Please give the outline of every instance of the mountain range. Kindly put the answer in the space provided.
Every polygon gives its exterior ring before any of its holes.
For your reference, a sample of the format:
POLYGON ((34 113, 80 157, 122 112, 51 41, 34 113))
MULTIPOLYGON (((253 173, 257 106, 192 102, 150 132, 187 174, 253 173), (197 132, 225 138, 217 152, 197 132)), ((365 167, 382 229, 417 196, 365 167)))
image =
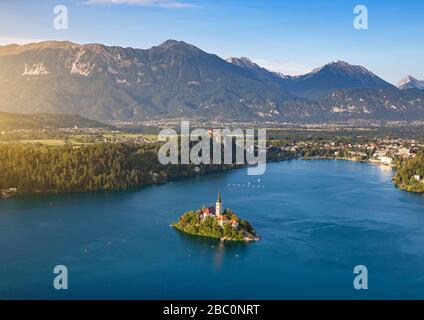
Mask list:
POLYGON ((322 67, 318 68, 307 74, 299 76, 289 76, 269 71, 258 66, 247 58, 229 58, 227 61, 252 71, 262 80, 279 83, 280 87, 285 91, 297 96, 317 101, 327 96, 335 91, 343 89, 366 88, 371 88, 394 89, 395 87, 361 66, 355 66, 343 61, 336 61, 328 64, 322 67))
POLYGON ((284 75, 264 69, 246 58, 232 58, 225 60, 182 41, 168 40, 160 45, 147 49, 126 48, 96 44, 80 44, 52 41, 23 45, 0 46, 0 111, 24 113, 60 113, 75 114, 91 119, 106 122, 117 120, 124 121, 139 121, 163 118, 192 118, 237 121, 318 121, 358 119, 424 119, 424 91, 419 81, 411 77, 397 88, 361 66, 357 66, 341 61, 332 62, 305 75, 293 77, 284 75))

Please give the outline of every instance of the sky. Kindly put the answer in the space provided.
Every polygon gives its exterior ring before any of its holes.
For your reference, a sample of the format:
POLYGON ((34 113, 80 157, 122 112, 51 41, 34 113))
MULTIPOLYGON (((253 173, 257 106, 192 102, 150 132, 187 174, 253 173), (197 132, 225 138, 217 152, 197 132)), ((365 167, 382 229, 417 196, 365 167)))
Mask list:
POLYGON ((25 43, 46 40, 67 40, 79 43, 99 43, 126 47, 149 48, 170 39, 181 40, 224 58, 244 56, 269 69, 291 75, 305 74, 315 68, 335 60, 343 60, 353 64, 362 65, 389 82, 395 83, 409 74, 424 80, 424 37, 424 1, 420 0, 270 0, 72 0, 0 0, 0 45, 12 43, 25 43), (368 10, 368 30, 358 30, 354 28, 354 8, 358 5, 364 5, 368 10), (54 7, 58 5, 64 5, 68 11, 68 29, 54 29, 55 16, 54 7))

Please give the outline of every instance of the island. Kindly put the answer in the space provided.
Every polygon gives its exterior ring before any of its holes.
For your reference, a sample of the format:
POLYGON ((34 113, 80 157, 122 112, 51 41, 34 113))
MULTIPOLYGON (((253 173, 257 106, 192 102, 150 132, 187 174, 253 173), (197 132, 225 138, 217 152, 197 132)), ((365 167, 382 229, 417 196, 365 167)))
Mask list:
POLYGON ((230 209, 223 210, 221 195, 218 192, 218 197, 215 209, 214 207, 204 208, 197 210, 188 211, 181 216, 178 222, 172 224, 173 227, 182 232, 196 236, 214 238, 223 241, 257 241, 261 239, 247 220, 241 219, 230 209))

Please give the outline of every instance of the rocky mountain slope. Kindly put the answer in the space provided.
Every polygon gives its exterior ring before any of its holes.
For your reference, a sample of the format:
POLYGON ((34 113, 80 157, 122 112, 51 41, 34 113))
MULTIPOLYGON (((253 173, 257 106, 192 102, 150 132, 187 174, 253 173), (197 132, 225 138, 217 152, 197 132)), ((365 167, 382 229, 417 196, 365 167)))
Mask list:
POLYGON ((78 114, 89 118, 103 121, 116 120, 142 120, 158 117, 200 117, 244 120, 253 119, 304 118, 320 111, 318 103, 294 96, 268 85, 251 72, 186 43, 171 40, 147 50, 104 46, 98 44, 80 45, 68 43, 44 43, 18 47, 14 46, 0 48, 0 110, 26 113, 37 112, 62 112, 78 114))
POLYGON ((260 67, 246 58, 231 58, 227 60, 256 74, 261 79, 273 83, 291 94, 309 99, 318 101, 335 91, 344 89, 365 88, 380 88, 387 89, 395 87, 374 74, 372 72, 361 66, 352 65, 346 62, 340 61, 333 62, 316 69, 309 73, 299 76, 286 76, 278 73, 272 72, 260 67))
POLYGON ((0 46, 0 111, 24 113, 60 113, 75 114, 88 118, 105 122, 116 120, 137 121, 159 118, 199 118, 204 119, 250 121, 318 121, 336 118, 367 118, 374 117, 385 119, 412 117, 424 117, 421 112, 424 99, 424 94, 418 90, 400 90, 361 66, 355 66, 339 61, 331 63, 302 76, 292 77, 269 71, 244 58, 223 59, 182 41, 170 40, 149 49, 135 49, 92 44, 81 45, 69 42, 44 42, 25 45, 0 46))
POLYGON ((397 87, 402 90, 407 89, 417 89, 424 90, 424 81, 420 80, 417 79, 410 75, 409 75, 398 83, 397 87))

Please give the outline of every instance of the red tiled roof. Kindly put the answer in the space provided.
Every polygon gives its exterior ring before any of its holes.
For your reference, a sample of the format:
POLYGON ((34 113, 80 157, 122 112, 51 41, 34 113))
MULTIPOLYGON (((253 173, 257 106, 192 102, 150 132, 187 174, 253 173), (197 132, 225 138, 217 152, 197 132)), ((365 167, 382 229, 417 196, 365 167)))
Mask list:
POLYGON ((215 208, 211 207, 209 208, 205 208, 202 210, 202 214, 205 215, 211 215, 215 214, 215 208))

